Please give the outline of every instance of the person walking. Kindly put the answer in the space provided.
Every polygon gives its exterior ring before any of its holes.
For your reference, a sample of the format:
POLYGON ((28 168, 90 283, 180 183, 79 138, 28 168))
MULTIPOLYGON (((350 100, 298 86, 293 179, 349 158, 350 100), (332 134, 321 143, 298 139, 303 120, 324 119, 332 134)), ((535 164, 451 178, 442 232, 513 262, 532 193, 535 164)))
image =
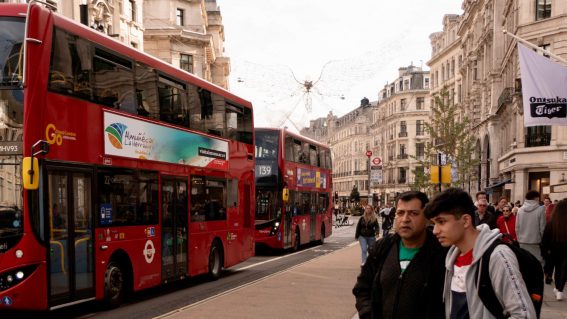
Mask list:
POLYGON ((355 239, 359 241, 361 248, 361 265, 364 265, 367 259, 368 251, 373 246, 376 241, 376 237, 379 232, 379 228, 378 221, 376 215, 372 206, 368 205, 364 208, 364 212, 358 222, 355 233, 355 239))
POLYGON ((543 264, 543 259, 540 246, 544 230, 546 225, 545 208, 539 204, 540 192, 533 190, 529 190, 525 196, 525 201, 521 208, 518 211, 516 219, 516 230, 517 238, 521 248, 527 250, 531 253, 543 264))
MULTIPOLYGON (((549 251, 545 252, 542 246, 542 257, 544 262, 544 266, 545 282, 547 284, 551 284, 553 280, 552 281, 554 270, 554 266, 555 268, 553 257, 549 251)), ((546 229, 551 221, 552 214, 555 204, 553 204, 549 196, 544 196, 544 204, 546 220, 546 229)), ((543 237, 542 239, 542 244, 543 246, 543 237)), ((545 229, 544 231, 544 237, 545 235, 545 229)))
MULTIPOLYGON (((555 273, 554 277, 555 281, 555 285, 554 292, 557 300, 559 301, 564 299, 564 287, 567 280, 567 199, 563 199, 556 204, 553 211, 550 223, 546 226, 542 240, 542 252, 550 257, 555 267, 555 273)), ((546 280, 548 275, 546 272, 546 280)))
POLYGON ((475 215, 475 225, 486 224, 492 229, 496 228, 496 214, 491 212, 487 209, 490 207, 486 199, 481 198, 477 200, 476 208, 477 208, 475 215))
POLYGON ((377 318, 395 318, 399 319, 414 318, 443 318, 444 314, 442 297, 444 269, 443 265, 446 252, 427 228, 428 221, 423 214, 423 210, 428 201, 427 195, 417 191, 410 191, 398 195, 394 222, 396 233, 382 238, 377 241, 361 271, 353 288, 358 314, 360 319, 377 318))
MULTIPOLYGON (((487 319, 496 318, 479 297, 477 279, 480 275, 480 268, 482 256, 501 235, 498 230, 492 230, 485 224, 475 227, 474 220, 475 206, 469 194, 460 189, 450 188, 437 195, 425 209, 425 214, 434 224, 433 232, 442 246, 450 248, 446 258, 446 268, 444 296, 446 318, 450 319, 459 318, 480 318, 487 319)), ((536 318, 536 311, 531 299, 519 268, 519 264, 514 252, 507 245, 497 245, 490 255, 488 272, 495 294, 505 313, 500 314, 507 318, 536 318)))
POLYGON ((517 238, 515 230, 516 216, 512 213, 512 209, 510 205, 507 204, 501 208, 501 210, 503 215, 498 217, 498 219, 496 222, 498 228, 503 235, 502 240, 509 243, 513 243, 517 242, 517 238))
POLYGON ((382 227, 383 235, 381 236, 385 237, 389 232, 392 227, 395 209, 390 203, 387 203, 385 208, 382 209, 379 213, 382 219, 382 227))

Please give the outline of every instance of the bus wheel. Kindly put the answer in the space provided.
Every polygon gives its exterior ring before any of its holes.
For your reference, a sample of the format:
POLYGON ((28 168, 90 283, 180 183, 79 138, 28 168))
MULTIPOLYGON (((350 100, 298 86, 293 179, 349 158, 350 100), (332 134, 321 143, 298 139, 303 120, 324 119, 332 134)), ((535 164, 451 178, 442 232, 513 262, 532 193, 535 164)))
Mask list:
POLYGON ((209 276, 214 280, 220 278, 222 270, 222 252, 217 242, 214 242, 211 247, 211 248, 209 256, 209 276))
POLYGON ((293 250, 296 251, 298 251, 300 248, 300 235, 299 230, 300 229, 296 228, 295 233, 295 238, 293 250))
POLYGON ((325 227, 322 223, 321 228, 320 243, 321 245, 324 244, 325 240, 325 227))
POLYGON ((107 267, 105 273, 105 296, 104 294, 105 301, 109 306, 114 307, 118 306, 122 302, 124 295, 124 281, 123 272, 121 269, 119 264, 115 262, 110 262, 107 267))

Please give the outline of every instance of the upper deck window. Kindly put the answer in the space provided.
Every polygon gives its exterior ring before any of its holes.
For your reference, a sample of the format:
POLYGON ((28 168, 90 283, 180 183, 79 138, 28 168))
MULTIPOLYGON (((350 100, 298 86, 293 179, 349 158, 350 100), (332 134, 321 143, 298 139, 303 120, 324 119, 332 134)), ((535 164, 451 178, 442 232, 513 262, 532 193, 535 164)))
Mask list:
POLYGON ((11 18, 5 17, 0 19, 0 86, 17 86, 22 81, 23 61, 22 57, 23 51, 23 44, 22 46, 25 30, 25 24, 23 19, 19 18, 11 18))

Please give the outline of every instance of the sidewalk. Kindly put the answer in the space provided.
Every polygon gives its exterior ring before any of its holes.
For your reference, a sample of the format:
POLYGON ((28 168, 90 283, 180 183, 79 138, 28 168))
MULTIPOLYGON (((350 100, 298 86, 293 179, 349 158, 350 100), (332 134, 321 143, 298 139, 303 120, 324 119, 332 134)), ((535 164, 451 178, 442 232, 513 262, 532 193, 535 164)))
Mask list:
POLYGON ((303 318, 348 319, 356 312, 352 290, 360 269, 360 249, 357 243, 353 245, 260 280, 243 287, 224 293, 224 294, 164 315, 158 318, 178 319, 191 318, 240 318, 244 319, 255 318, 303 318))

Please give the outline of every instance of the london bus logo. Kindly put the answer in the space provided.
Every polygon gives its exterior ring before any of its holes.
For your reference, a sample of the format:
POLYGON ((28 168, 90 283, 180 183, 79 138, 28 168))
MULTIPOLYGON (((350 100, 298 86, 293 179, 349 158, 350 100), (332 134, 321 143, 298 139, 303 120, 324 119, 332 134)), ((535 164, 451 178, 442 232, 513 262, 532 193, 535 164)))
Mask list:
POLYGON ((108 133, 107 136, 111 144, 118 149, 122 149, 123 147, 123 139, 127 126, 121 123, 111 123, 104 131, 108 133))

